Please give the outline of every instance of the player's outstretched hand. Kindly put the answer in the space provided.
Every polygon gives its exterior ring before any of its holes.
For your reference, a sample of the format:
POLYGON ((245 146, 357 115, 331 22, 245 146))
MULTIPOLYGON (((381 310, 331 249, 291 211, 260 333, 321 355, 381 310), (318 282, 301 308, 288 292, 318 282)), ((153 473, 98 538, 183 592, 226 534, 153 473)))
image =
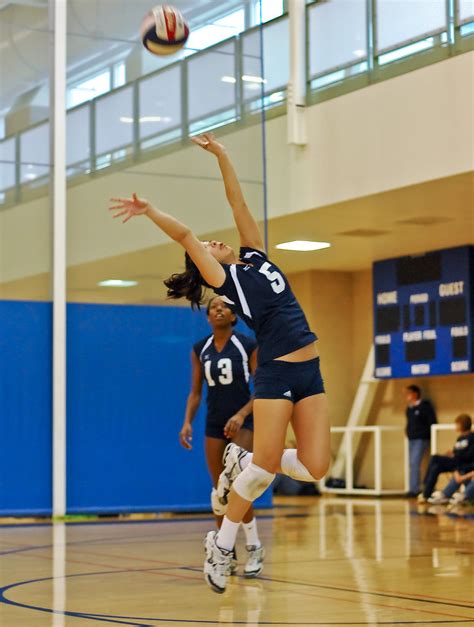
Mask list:
POLYGON ((224 428, 224 434, 226 438, 231 439, 239 432, 243 424, 244 420, 243 416, 239 414, 236 414, 229 419, 226 424, 224 428))
POLYGON ((179 436, 180 443, 185 449, 190 450, 192 449, 192 427, 190 423, 185 423, 180 431, 179 436))
POLYGON ((122 223, 125 223, 135 216, 143 215, 150 209, 150 205, 148 201, 144 199, 139 199, 134 192, 131 199, 121 198, 111 198, 109 202, 114 203, 109 207, 109 211, 115 212, 112 218, 118 218, 123 217, 122 223))
POLYGON ((215 138, 214 133, 205 133, 200 135, 192 137, 191 141, 205 150, 214 154, 217 156, 225 152, 225 148, 223 144, 219 143, 215 138))

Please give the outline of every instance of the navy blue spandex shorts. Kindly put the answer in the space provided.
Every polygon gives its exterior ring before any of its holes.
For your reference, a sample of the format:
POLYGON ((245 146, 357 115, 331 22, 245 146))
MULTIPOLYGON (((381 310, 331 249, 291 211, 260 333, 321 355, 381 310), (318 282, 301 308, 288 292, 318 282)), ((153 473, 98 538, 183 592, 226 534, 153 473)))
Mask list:
POLYGON ((258 367, 255 376, 255 386, 254 399, 285 399, 295 403, 307 397, 324 393, 324 384, 320 370, 320 357, 306 361, 300 362, 290 362, 275 360, 266 362, 258 367))

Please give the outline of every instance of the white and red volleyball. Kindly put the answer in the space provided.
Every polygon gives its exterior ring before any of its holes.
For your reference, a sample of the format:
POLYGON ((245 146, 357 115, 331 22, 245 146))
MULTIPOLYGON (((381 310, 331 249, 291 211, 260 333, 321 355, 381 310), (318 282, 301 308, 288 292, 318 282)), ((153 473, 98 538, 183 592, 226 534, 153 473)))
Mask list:
POLYGON ((169 5, 156 5, 144 18, 141 25, 141 36, 143 44, 148 51, 156 55, 170 55, 180 50, 186 42, 189 36, 189 27, 180 11, 169 5))

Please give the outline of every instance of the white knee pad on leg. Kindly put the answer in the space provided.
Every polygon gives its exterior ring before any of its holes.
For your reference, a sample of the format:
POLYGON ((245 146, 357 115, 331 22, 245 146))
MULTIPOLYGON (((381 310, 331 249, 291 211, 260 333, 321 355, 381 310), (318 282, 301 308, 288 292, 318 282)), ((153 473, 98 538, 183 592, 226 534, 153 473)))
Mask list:
POLYGON ((227 509, 227 505, 223 505, 219 500, 216 488, 212 488, 211 495, 211 504, 213 513, 217 516, 224 516, 227 509))
POLYGON ((242 471, 233 483, 233 487, 237 494, 246 500, 252 502, 257 498, 263 494, 273 481, 275 477, 275 475, 252 463, 250 463, 245 470, 242 471))

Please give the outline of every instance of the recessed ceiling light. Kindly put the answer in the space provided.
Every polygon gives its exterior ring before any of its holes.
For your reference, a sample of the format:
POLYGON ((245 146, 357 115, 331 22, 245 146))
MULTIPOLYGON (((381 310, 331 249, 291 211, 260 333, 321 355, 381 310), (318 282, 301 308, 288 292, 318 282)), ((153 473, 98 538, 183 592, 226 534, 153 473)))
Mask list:
POLYGON ((275 248, 279 249, 295 251, 313 251, 331 247, 331 243, 326 242, 308 241, 300 240, 293 241, 277 244, 275 248))
POLYGON ((231 76, 222 76, 221 79, 222 82, 227 83, 234 84, 237 82, 235 77, 231 76))
POLYGON ((111 279, 107 279, 109 280, 100 281, 97 286, 106 287, 132 287, 138 285, 138 281, 129 280, 111 279))
POLYGON ((242 77, 242 81, 249 82, 249 83, 266 84, 267 80, 259 76, 251 75, 243 75, 242 77))
POLYGON ((357 49, 353 51, 353 53, 354 55, 360 58, 364 56, 366 56, 366 51, 361 49, 357 49))

